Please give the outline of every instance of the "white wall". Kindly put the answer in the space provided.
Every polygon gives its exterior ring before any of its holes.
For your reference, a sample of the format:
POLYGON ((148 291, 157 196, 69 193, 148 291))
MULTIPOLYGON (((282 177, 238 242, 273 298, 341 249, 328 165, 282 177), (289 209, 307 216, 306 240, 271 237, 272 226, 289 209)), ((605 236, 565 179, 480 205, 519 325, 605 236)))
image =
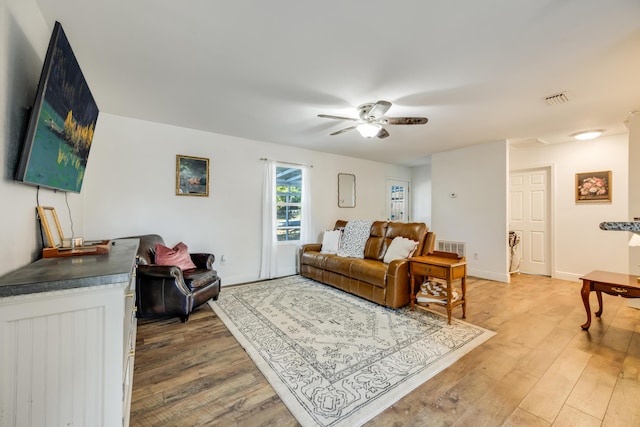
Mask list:
POLYGON ((418 222, 424 222, 431 228, 431 201, 432 197, 431 180, 431 163, 411 168, 411 178, 412 182, 411 189, 411 221, 418 222))
MULTIPOLYGON (((640 161, 640 113, 636 112, 630 116, 628 124, 629 130, 628 163, 628 220, 632 220, 637 217, 640 217, 640 193, 638 189, 640 186, 640 169, 638 165, 640 161)), ((640 247, 629 247, 628 261, 629 267, 629 274, 640 275, 640 247)), ((636 308, 640 308, 640 302, 636 301, 636 308)))
POLYGON ((521 149, 511 148, 510 153, 510 167, 512 171, 548 166, 552 167, 552 235, 553 277, 568 280, 578 280, 583 275, 597 269, 626 273, 628 269, 628 251, 627 247, 628 233, 621 232, 603 231, 598 228, 601 221, 628 221, 628 164, 628 134, 608 137, 603 137, 590 141, 580 141, 521 149), (584 172, 612 170, 612 203, 575 203, 575 174, 584 172))
MULTIPOLYGON (((28 108, 32 106, 45 55, 52 29, 48 28, 35 2, 28 0, 0 0, 0 139, 0 150, 2 178, 0 182, 0 198, 3 202, 0 226, 0 236, 3 243, 0 247, 0 275, 22 266, 40 257, 42 245, 35 207, 38 202, 42 205, 55 207, 65 233, 70 235, 71 229, 64 194, 42 189, 38 195, 37 188, 15 182, 13 179, 21 148, 23 135, 29 115, 28 108)), ((74 215, 74 219, 81 223, 83 215, 83 207, 82 195, 69 194, 68 200, 74 215)))
POLYGON ((508 282, 507 209, 508 149, 505 140, 439 153, 432 155, 431 175, 432 179, 432 223, 431 230, 435 232, 438 240, 446 240, 466 243, 468 275, 494 280, 508 282), (450 197, 450 193, 456 193, 456 198, 450 197))
POLYGON ((311 165, 312 219, 316 241, 320 241, 322 231, 332 227, 337 219, 385 219, 385 179, 389 176, 410 179, 410 168, 334 155, 149 122, 101 113, 85 178, 85 239, 101 239, 148 233, 161 234, 169 246, 183 240, 193 252, 206 251, 216 254, 215 266, 225 285, 257 280, 260 266, 262 184, 263 180, 263 158, 311 165), (210 197, 175 196, 175 162, 177 154, 210 158, 210 197), (337 176, 339 172, 356 174, 356 208, 337 208, 337 176), (225 255, 226 263, 221 263, 221 255, 225 255))

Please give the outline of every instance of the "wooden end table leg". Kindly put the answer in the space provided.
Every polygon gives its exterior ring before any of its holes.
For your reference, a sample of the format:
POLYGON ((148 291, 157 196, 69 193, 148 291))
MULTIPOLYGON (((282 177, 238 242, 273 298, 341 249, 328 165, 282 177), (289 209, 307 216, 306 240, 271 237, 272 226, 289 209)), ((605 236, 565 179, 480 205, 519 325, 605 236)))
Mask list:
POLYGON ((448 322, 449 326, 451 324, 452 310, 452 285, 451 280, 447 281, 447 292, 446 307, 448 318, 448 322))
POLYGON ((462 294, 463 301, 462 305, 462 309, 463 313, 462 314, 462 318, 466 318, 466 275, 464 278, 463 276, 461 280, 462 294))
POLYGON ((603 306, 602 295, 601 291, 596 291, 596 294, 599 305, 599 308, 597 312, 595 313, 596 317, 600 318, 603 312, 603 306))
POLYGON ((410 297, 410 310, 414 312, 414 306, 416 298, 415 283, 415 276, 412 274, 410 274, 410 290, 411 288, 410 297))
POLYGON ((584 306, 586 311, 587 316, 587 320, 584 324, 580 325, 583 330, 588 330, 590 326, 591 322, 591 316, 589 298, 591 286, 590 285, 590 281, 586 280, 583 280, 583 285, 581 290, 581 294, 584 306))

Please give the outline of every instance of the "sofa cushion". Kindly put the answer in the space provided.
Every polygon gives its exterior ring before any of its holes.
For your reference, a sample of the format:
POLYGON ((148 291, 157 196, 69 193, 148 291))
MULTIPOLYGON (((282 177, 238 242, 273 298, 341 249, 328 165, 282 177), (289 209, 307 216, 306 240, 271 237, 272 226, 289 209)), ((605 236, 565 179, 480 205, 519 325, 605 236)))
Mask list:
POLYGON ((393 240, 386 252, 384 256, 383 262, 388 263, 394 260, 408 258, 415 250, 418 243, 417 241, 411 240, 400 236, 396 236, 393 240))
POLYGON ((370 234, 373 221, 369 220, 355 220, 347 222, 341 241, 341 245, 337 252, 337 255, 343 257, 364 258, 365 247, 370 234))
POLYGON ((187 245, 181 242, 170 248, 156 242, 155 249, 155 263, 159 265, 174 265, 179 267, 183 270, 197 268, 190 257, 187 245))
POLYGON ((354 259, 350 264, 350 268, 349 277, 379 287, 384 288, 386 285, 386 281, 387 265, 379 261, 363 259, 354 259))
POLYGON ((349 277, 350 265, 356 259, 352 258, 342 257, 337 255, 327 254, 321 254, 325 259, 324 265, 324 269, 345 276, 349 277))
POLYGON ((334 254, 338 251, 340 244, 341 236, 342 232, 339 230, 328 230, 324 232, 322 245, 321 249, 321 253, 329 253, 334 254))
POLYGON ((387 221, 377 221, 372 224, 369 238, 366 244, 364 256, 365 259, 382 260, 385 253, 385 238, 387 230, 387 221))
POLYGON ((428 228, 425 223, 411 223, 389 222, 387 228, 385 242, 385 252, 395 237, 401 236, 402 237, 419 242, 416 249, 416 254, 421 256, 423 249, 424 241, 428 228))

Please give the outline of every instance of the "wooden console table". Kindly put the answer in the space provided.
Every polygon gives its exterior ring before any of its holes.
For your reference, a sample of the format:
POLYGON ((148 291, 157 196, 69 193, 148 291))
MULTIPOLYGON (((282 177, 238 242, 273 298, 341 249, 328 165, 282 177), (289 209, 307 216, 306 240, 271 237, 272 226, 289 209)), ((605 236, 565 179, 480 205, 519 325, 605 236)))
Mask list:
MULTIPOLYGON (((455 254, 444 252, 435 252, 430 255, 414 257, 410 258, 410 273, 411 293, 410 298, 411 310, 414 310, 416 298, 416 276, 432 277, 445 280, 447 284, 447 297, 435 302, 446 306, 449 325, 451 321, 452 308, 462 304, 462 318, 466 318, 466 261, 464 257, 459 257, 455 254), (452 302, 452 282, 457 279, 461 279, 461 298, 452 302)), ((425 307, 417 305, 418 308, 424 309, 425 307)))
POLYGON ((640 298, 640 284, 638 281, 638 276, 595 270, 580 279, 583 281, 581 294, 587 315, 587 322, 581 325, 583 330, 588 330, 591 323, 591 317, 589 297, 591 291, 595 291, 599 305, 598 311, 595 312, 596 317, 601 317, 603 311, 602 292, 612 295, 621 296, 625 298, 640 298))

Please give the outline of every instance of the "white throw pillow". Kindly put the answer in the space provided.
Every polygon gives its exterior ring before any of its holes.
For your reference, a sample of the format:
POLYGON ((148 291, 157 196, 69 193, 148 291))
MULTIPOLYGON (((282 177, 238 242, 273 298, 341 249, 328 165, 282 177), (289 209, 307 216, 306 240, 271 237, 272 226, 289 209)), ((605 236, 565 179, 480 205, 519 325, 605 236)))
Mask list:
POLYGON ((337 256, 359 258, 364 258, 364 252, 367 240, 369 238, 373 221, 367 220, 354 220, 352 221, 348 221, 345 227, 340 246, 337 252, 337 256))
POLYGON ((385 263, 389 263, 394 260, 408 258, 410 254, 414 251, 417 246, 418 242, 399 236, 394 238, 387 250, 384 257, 383 262, 385 263))
POLYGON ((328 230, 324 232, 321 250, 320 252, 323 253, 335 254, 338 250, 340 246, 341 230, 328 230))

